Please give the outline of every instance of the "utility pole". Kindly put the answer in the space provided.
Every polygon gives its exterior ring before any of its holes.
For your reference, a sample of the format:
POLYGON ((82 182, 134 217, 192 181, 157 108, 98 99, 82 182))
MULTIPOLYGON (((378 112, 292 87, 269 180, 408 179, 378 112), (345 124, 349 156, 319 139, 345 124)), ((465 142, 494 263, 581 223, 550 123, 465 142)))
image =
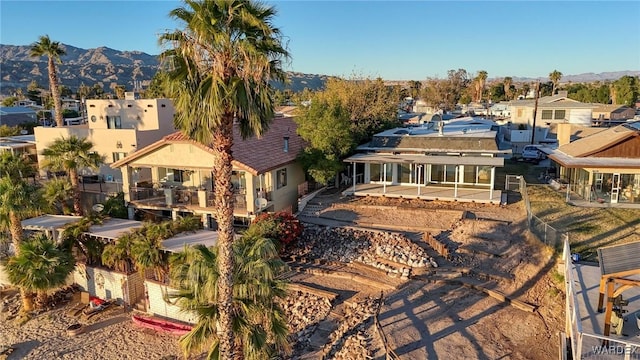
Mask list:
POLYGON ((535 102, 533 114, 532 133, 531 138, 531 142, 529 143, 534 144, 535 142, 536 122, 536 120, 538 104, 540 89, 540 84, 539 80, 536 84, 535 97, 535 102))

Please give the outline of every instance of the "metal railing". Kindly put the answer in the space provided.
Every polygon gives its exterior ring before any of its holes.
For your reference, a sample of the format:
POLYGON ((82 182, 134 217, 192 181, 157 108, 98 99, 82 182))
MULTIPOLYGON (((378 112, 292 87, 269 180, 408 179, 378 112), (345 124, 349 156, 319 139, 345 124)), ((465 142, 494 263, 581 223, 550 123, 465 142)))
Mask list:
MULTIPOLYGON (((570 344, 570 353, 573 359, 584 359, 605 360, 612 359, 625 360, 640 359, 640 345, 632 342, 591 333, 585 332, 582 326, 577 293, 576 284, 577 283, 572 270, 572 263, 570 245, 567 237, 563 243, 562 261, 564 262, 564 273, 566 293, 565 302, 567 336, 570 344)), ((563 353, 562 359, 567 359, 567 353, 563 353)))
POLYGON ((561 349, 560 359, 567 359, 570 353, 571 359, 616 360, 640 360, 640 347, 637 343, 585 332, 582 325, 576 286, 577 283, 572 270, 572 260, 568 233, 559 231, 533 214, 527 192, 527 185, 523 176, 507 175, 505 186, 505 190, 519 191, 525 204, 529 230, 542 242, 557 249, 562 251, 562 260, 564 264, 564 274, 566 295, 565 299, 566 335, 570 349, 561 349))

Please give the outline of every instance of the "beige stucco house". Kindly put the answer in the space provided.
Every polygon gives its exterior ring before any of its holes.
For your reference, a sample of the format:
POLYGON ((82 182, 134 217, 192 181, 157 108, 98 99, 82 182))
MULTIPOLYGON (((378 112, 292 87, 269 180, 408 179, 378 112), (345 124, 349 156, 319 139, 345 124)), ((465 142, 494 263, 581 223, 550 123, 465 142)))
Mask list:
POLYGON ((635 115, 635 109, 629 107, 624 105, 608 104, 607 105, 601 104, 596 104, 597 106, 593 111, 592 115, 595 122, 604 124, 625 121, 629 119, 633 119, 635 115))
MULTIPOLYGON (((213 228, 213 176, 211 168, 214 161, 214 150, 209 147, 188 138, 180 132, 176 132, 112 164, 112 168, 122 170, 126 200, 131 210, 141 210, 165 217, 175 217, 184 213, 189 213, 202 216, 204 225, 213 228)), ((291 117, 280 117, 273 120, 268 131, 261 138, 253 137, 243 140, 237 127, 234 128, 233 163, 233 171, 232 180, 236 197, 234 216, 240 220, 248 220, 261 211, 294 211, 297 203, 298 195, 298 186, 305 181, 304 171, 296 161, 297 154, 304 148, 304 141, 296 134, 296 124, 291 117)))
MULTIPOLYGON (((105 164, 97 171, 89 169, 82 169, 81 175, 101 174, 106 181, 122 181, 122 175, 119 169, 110 167, 111 164, 175 131, 173 123, 174 109, 172 101, 168 99, 138 99, 130 96, 122 100, 86 100, 87 118, 87 124, 65 126, 61 127, 36 127, 34 131, 38 153, 38 163, 41 164, 45 157, 39 154, 57 138, 74 136, 85 138, 94 144, 94 150, 105 157, 105 164)), ((45 174, 41 166, 41 175, 45 174)))
MULTIPOLYGON (((534 143, 547 142, 549 129, 555 124, 566 123, 585 126, 591 126, 593 109, 598 105, 584 103, 574 100, 568 98, 566 91, 561 91, 556 95, 542 97, 538 99, 538 104, 535 123, 535 136, 534 143)), ((535 106, 535 100, 531 99, 525 100, 511 101, 510 118, 512 132, 513 131, 533 131, 533 117, 535 106)), ((529 143, 531 138, 531 133, 529 132, 528 137, 529 143)), ((513 142, 512 137, 507 137, 513 142)), ((514 133, 514 138, 518 138, 514 133)))

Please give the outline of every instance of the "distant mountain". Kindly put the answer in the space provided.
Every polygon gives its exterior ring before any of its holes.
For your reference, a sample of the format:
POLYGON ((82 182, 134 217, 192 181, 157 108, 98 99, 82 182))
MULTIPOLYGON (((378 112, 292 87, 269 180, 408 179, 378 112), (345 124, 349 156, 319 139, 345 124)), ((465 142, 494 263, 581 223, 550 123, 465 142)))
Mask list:
MULTIPOLYGON (((85 49, 63 44, 67 53, 61 58, 62 62, 59 66, 59 76, 62 84, 70 88, 74 91, 83 83, 90 86, 99 82, 108 93, 112 84, 125 85, 128 90, 132 90, 135 83, 144 85, 150 81, 158 69, 159 65, 158 57, 138 51, 120 51, 105 47, 101 47, 93 49, 85 49)), ((18 88, 26 89, 29 83, 34 79, 41 87, 48 88, 48 80, 47 61, 46 57, 34 58, 29 57, 30 46, 24 46, 4 45, 0 44, 0 94, 7 95, 11 94, 18 88)), ((296 92, 304 89, 317 90, 322 88, 330 76, 289 72, 290 83, 285 87, 296 92)), ((640 71, 618 71, 620 72, 590 73, 574 75, 564 75, 560 82, 585 82, 615 80, 626 75, 636 76, 640 75, 640 71)), ((514 77, 513 82, 549 81, 546 77, 535 78, 519 77, 514 77)), ((387 80, 387 84, 406 85, 408 81, 399 81, 387 80)), ((274 87, 282 90, 285 85, 273 83, 274 87)))
MULTIPOLYGON (((158 57, 137 51, 120 51, 105 47, 101 47, 93 49, 84 49, 64 44, 66 55, 61 57, 62 64, 58 65, 60 82, 74 91, 83 83, 89 86, 100 82, 108 93, 111 84, 125 85, 128 91, 134 89, 134 83, 145 84, 150 81, 159 68, 158 57)), ((48 88, 47 57, 33 58, 29 56, 30 46, 24 46, 4 45, 0 44, 0 94, 8 95, 18 88, 26 89, 29 83, 34 79, 41 87, 48 88)), ((290 83, 286 87, 295 91, 302 91, 305 87, 315 91, 323 87, 329 76, 289 72, 290 83)), ((274 87, 282 90, 285 85, 273 83, 274 87)))
MULTIPOLYGON (((563 75, 560 82, 562 83, 566 83, 570 82, 575 83, 591 82, 600 81, 613 81, 618 79, 624 76, 640 76, 640 71, 634 71, 628 70, 626 71, 609 72, 597 73, 586 73, 574 75, 563 75)), ((527 77, 513 77, 513 82, 530 82, 538 80, 542 82, 550 81, 548 77, 531 78, 527 77)))

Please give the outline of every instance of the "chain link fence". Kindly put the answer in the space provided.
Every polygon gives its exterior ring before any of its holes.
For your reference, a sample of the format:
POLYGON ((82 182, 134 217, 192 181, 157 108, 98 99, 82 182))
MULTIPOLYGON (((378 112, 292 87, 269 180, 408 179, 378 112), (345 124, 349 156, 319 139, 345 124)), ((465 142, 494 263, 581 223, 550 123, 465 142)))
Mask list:
POLYGON ((510 191, 516 191, 520 193, 524 202, 527 216, 529 230, 542 242, 546 245, 554 248, 560 250, 565 239, 568 239, 569 236, 567 232, 561 232, 533 214, 527 191, 527 184, 523 176, 517 175, 507 175, 505 182, 505 190, 510 191))

